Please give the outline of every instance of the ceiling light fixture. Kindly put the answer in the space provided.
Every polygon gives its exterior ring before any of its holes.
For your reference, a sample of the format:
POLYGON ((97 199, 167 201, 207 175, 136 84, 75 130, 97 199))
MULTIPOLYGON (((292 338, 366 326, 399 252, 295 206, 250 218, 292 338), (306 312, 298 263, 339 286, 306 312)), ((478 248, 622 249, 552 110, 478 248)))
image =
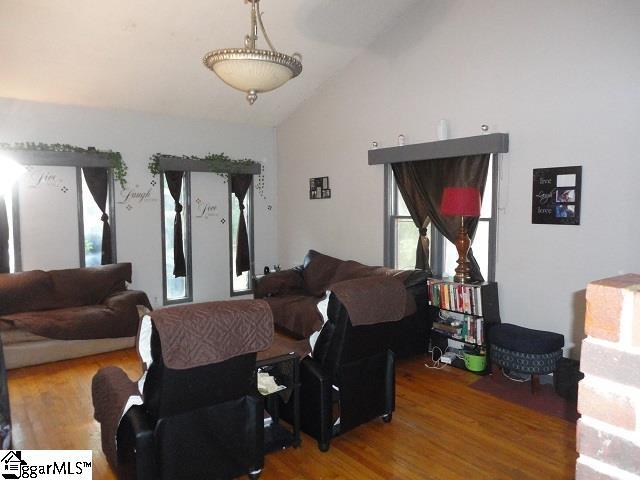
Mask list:
POLYGON ((299 75, 302 70, 301 56, 298 52, 290 56, 276 51, 268 37, 263 24, 258 0, 245 0, 245 3, 251 3, 251 33, 245 36, 245 47, 211 51, 204 56, 203 63, 228 85, 236 89, 247 93, 246 99, 251 105, 256 101, 258 93, 268 92, 281 86, 289 80, 299 75), (270 50, 264 50, 256 49, 256 42, 258 38, 258 25, 270 50))

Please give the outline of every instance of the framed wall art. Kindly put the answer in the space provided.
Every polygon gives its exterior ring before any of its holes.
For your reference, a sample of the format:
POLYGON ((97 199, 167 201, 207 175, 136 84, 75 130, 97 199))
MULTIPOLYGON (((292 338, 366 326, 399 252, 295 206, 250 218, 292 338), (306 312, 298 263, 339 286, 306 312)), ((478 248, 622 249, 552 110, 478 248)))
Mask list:
POLYGON ((582 166, 572 166, 570 167, 542 168, 533 170, 532 211, 532 224, 580 225, 581 184, 582 166))
POLYGON ((331 198, 331 190, 329 187, 329 177, 316 177, 309 179, 309 199, 324 199, 331 198))

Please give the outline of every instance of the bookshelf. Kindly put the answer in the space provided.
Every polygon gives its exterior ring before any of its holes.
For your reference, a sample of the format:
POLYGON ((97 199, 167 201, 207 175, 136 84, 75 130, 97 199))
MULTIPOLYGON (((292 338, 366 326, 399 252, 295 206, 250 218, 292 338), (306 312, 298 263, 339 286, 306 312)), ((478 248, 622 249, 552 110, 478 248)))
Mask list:
MULTIPOLYGON (((429 278, 427 281, 428 313, 431 326, 431 345, 439 347, 443 353, 449 344, 449 340, 454 340, 463 344, 465 350, 479 350, 486 353, 486 367, 484 371, 473 373, 485 374, 490 372, 490 355, 488 339, 488 333, 491 327, 500 322, 498 291, 496 282, 461 284, 448 279, 429 278)), ((464 360, 457 358, 452 361, 453 366, 465 369, 464 360)))

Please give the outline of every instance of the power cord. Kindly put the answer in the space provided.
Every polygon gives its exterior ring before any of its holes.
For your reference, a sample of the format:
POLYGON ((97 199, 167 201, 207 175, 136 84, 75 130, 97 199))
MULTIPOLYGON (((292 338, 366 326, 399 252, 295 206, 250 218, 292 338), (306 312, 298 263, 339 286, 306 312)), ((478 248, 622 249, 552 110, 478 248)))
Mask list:
POLYGON ((428 368, 433 369, 441 369, 448 365, 440 361, 440 358, 443 354, 442 350, 437 346, 434 346, 431 350, 431 360, 433 365, 429 365, 428 363, 423 364, 428 368), (436 350, 440 352, 440 355, 439 355, 436 360, 436 350))
POLYGON ((428 368, 435 369, 441 369, 449 365, 449 364, 442 362, 440 359, 444 354, 450 351, 456 351, 456 357, 460 359, 464 360, 463 355, 457 351, 459 349, 455 349, 449 346, 447 346, 443 352, 441 348, 437 346, 433 346, 431 350, 430 349, 431 355, 431 360, 434 365, 430 365, 427 363, 423 364, 428 368), (440 352, 436 360, 436 350, 440 352))

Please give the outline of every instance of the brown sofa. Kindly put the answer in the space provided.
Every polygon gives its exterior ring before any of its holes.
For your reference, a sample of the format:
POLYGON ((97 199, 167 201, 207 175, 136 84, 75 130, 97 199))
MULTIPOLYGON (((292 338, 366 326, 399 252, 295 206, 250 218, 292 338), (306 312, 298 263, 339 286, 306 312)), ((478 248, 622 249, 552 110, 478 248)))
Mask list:
POLYGON ((376 277, 393 277, 401 282, 406 288, 408 302, 415 302, 416 312, 404 318, 394 326, 389 338, 389 347, 399 358, 425 353, 428 345, 430 328, 426 312, 427 305, 426 286, 427 273, 419 270, 395 270, 384 267, 368 266, 352 260, 344 261, 310 249, 300 266, 266 275, 255 280, 254 297, 266 300, 272 308, 276 330, 296 340, 306 339, 323 327, 323 318, 318 308, 319 301, 332 286, 348 280, 376 277))
POLYGON ((126 283, 131 281, 132 267, 129 262, 98 267, 45 271, 40 270, 0 275, 0 337, 3 343, 7 368, 14 368, 87 355, 129 347, 133 345, 138 326, 140 307, 151 308, 147 295, 140 291, 127 290, 126 283))

